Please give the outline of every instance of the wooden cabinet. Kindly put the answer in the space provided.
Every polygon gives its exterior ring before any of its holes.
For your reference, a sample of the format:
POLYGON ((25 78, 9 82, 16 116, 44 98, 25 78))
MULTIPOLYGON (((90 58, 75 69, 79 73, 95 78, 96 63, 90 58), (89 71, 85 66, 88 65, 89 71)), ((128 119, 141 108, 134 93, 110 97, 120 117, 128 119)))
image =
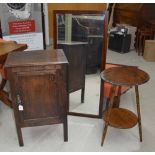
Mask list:
POLYGON ((8 74, 11 90, 11 95, 13 103, 13 107, 18 137, 19 142, 20 146, 23 146, 23 142, 21 128, 25 127, 45 125, 53 124, 58 123, 63 123, 64 127, 64 141, 68 141, 67 120, 68 97, 67 74, 67 67, 68 62, 62 50, 52 50, 50 51, 41 51, 15 52, 8 55, 5 66, 7 68, 8 74))
POLYGON ((70 93, 78 90, 81 89, 81 101, 83 104, 84 100, 85 82, 85 76, 86 60, 87 42, 69 42, 59 41, 57 47, 63 49, 66 56, 68 60, 69 64, 69 91, 70 93))

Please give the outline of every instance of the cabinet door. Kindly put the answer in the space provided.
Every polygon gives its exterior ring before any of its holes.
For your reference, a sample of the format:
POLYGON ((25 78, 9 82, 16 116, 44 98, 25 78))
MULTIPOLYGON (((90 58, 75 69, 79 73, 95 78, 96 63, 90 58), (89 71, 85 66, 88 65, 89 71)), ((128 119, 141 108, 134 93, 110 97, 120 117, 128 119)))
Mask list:
POLYGON ((18 83, 18 87, 17 98, 20 98, 21 102, 17 102, 23 106, 23 111, 21 111, 23 119, 25 120, 32 119, 40 118, 55 117, 59 115, 60 114, 59 107, 60 106, 58 96, 59 98, 59 93, 57 84, 56 80, 57 82, 58 75, 56 70, 53 70, 49 71, 41 71, 25 72, 21 72, 17 74, 18 83))

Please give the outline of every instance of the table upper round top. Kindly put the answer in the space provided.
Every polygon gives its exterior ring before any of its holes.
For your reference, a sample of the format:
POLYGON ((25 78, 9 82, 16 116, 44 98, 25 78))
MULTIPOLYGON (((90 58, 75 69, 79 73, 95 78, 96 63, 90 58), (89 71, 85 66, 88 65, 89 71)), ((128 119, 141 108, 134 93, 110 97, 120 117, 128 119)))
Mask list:
POLYGON ((140 85, 146 83, 150 78, 148 74, 142 70, 141 70, 136 67, 126 66, 123 66, 119 67, 114 67, 106 69, 105 70, 101 72, 101 79, 105 81, 106 82, 111 83, 113 85, 117 85, 119 86, 124 85, 129 86, 140 85))

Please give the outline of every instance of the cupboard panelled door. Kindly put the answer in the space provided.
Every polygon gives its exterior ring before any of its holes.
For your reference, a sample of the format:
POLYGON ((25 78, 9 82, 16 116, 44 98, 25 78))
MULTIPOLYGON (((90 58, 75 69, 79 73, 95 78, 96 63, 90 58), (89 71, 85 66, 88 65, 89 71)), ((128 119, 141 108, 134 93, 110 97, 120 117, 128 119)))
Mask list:
POLYGON ((43 71, 39 73, 39 71, 29 72, 23 72, 17 73, 18 87, 20 88, 16 89, 20 92, 17 92, 17 101, 19 105, 17 106, 20 106, 20 103, 23 107, 22 115, 24 118, 24 120, 26 120, 38 118, 57 117, 60 112, 58 111, 60 108, 58 97, 58 91, 57 78, 58 78, 56 70, 51 70, 53 71, 43 72, 43 71))

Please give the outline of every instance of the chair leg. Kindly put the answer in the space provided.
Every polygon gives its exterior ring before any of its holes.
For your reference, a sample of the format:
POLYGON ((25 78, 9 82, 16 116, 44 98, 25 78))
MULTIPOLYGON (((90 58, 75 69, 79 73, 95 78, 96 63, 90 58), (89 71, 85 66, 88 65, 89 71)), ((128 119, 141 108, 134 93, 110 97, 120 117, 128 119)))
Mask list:
POLYGON ((143 42, 144 37, 142 36, 141 36, 139 44, 139 56, 143 55, 142 54, 143 42))
POLYGON ((8 93, 2 90, 0 90, 0 101, 1 101, 8 106, 12 108, 12 103, 10 99, 9 100, 9 96, 8 93))
POLYGON ((141 36, 139 36, 138 45, 137 50, 138 52, 138 56, 140 56, 140 48, 141 36))
POLYGON ((135 45, 137 54, 138 52, 139 40, 140 35, 139 37, 140 33, 140 32, 137 31, 136 38, 136 42, 135 45))
POLYGON ((0 86, 0 90, 1 90, 5 87, 7 80, 2 78, 2 80, 0 86))
POLYGON ((138 121, 139 132, 140 142, 142 142, 142 132, 141 119, 140 108, 139 95, 138 86, 135 86, 136 100, 137 107, 138 121))
POLYGON ((144 35, 143 39, 143 43, 141 53, 142 57, 144 53, 145 41, 146 39, 144 35))
POLYGON ((108 127, 108 123, 106 123, 104 127, 104 128, 101 141, 101 146, 103 146, 103 145, 107 131, 108 127))

